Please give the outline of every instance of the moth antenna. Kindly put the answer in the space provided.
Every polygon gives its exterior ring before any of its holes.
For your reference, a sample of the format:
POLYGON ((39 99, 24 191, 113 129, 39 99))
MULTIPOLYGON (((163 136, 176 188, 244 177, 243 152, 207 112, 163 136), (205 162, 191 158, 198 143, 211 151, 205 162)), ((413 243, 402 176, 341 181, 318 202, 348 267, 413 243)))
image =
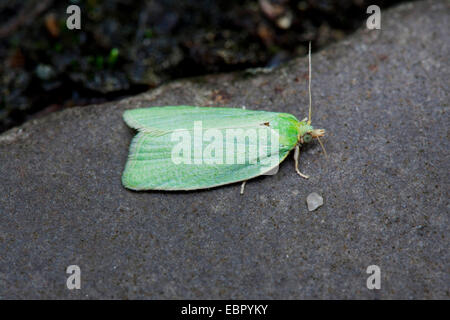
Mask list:
POLYGON ((308 81, 309 99, 309 113, 308 120, 307 124, 310 125, 311 123, 312 110, 312 106, 311 87, 311 40, 309 43, 309 55, 308 53, 309 59, 309 74, 308 81))
POLYGON ((328 158, 327 153, 322 142, 321 141, 319 137, 317 137, 318 140, 320 145, 321 145, 322 148, 324 152, 326 158, 328 158))

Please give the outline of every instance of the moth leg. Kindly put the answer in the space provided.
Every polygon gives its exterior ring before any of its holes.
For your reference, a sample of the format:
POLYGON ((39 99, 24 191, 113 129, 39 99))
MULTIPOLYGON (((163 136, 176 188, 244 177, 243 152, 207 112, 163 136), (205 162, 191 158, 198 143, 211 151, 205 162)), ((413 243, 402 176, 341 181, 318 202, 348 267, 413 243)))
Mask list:
POLYGON ((245 185, 247 181, 243 181, 241 187, 240 193, 241 195, 244 194, 245 185))
POLYGON ((295 169, 297 173, 298 174, 302 177, 306 179, 307 179, 310 177, 300 172, 298 168, 298 163, 300 152, 300 148, 298 144, 295 146, 294 157, 295 165, 295 169))

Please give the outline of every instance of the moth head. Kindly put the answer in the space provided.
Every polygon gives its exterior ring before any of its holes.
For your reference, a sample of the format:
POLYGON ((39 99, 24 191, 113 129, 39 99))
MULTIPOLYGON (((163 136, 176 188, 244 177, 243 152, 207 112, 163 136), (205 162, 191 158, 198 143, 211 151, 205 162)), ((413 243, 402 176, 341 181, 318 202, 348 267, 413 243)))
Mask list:
POLYGON ((312 139, 317 139, 322 148, 324 152, 325 156, 327 156, 327 154, 323 144, 322 143, 319 137, 323 137, 325 134, 325 130, 323 129, 312 129, 310 130, 309 130, 301 136, 300 137, 299 141, 301 144, 305 144, 309 143, 314 140, 312 139))
POLYGON ((308 131, 300 137, 300 143, 304 144, 305 143, 309 143, 314 139, 321 137, 325 135, 325 130, 323 129, 313 129, 308 131))

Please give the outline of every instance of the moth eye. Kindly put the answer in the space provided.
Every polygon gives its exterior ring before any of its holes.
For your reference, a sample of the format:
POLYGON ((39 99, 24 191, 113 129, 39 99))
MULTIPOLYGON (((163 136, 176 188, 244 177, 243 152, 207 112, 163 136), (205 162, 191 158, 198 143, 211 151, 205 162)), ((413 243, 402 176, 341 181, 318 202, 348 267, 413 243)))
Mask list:
POLYGON ((312 138, 313 137, 309 134, 305 134, 303 137, 303 141, 306 143, 307 143, 311 142, 312 138))

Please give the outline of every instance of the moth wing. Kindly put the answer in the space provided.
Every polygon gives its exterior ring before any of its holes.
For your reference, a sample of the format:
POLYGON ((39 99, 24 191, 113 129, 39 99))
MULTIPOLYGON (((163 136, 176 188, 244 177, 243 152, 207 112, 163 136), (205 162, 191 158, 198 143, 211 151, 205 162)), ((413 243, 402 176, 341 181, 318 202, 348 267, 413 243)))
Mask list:
POLYGON ((192 129, 195 121, 201 121, 203 129, 216 128, 235 128, 261 125, 277 118, 280 113, 271 112, 248 110, 237 108, 223 108, 207 107, 185 106, 167 106, 163 107, 156 107, 133 109, 125 111, 123 117, 125 121, 129 126, 142 132, 146 132, 155 135, 161 135, 170 133, 178 129, 192 129))
POLYGON ((234 140, 225 139, 228 129, 257 131, 269 135, 274 133, 279 134, 278 129, 288 130, 296 120, 292 115, 260 111, 255 111, 232 108, 220 108, 178 106, 174 107, 155 107, 125 111, 124 118, 128 125, 139 130, 131 144, 128 160, 122 178, 122 182, 125 187, 135 190, 193 190, 213 187, 249 179, 266 173, 276 168, 294 146, 296 141, 296 137, 286 137, 286 133, 280 133, 279 139, 285 143, 277 143, 272 148, 272 139, 262 140, 247 139, 240 143, 241 148, 237 147, 234 140), (221 137, 210 141, 223 141, 223 143, 214 144, 214 148, 207 149, 210 143, 204 141, 203 135, 211 129, 221 137), (202 135, 198 138, 194 133, 194 121, 202 121, 202 135), (180 142, 178 133, 189 135, 189 140, 180 142), (177 149, 184 149, 182 155, 190 154, 187 158, 181 161, 177 149), (202 144, 207 147, 202 151, 200 156, 196 154, 197 146, 202 144), (227 153, 234 149, 233 162, 227 161, 227 153), (257 159, 248 152, 257 149, 257 159), (243 156, 246 163, 241 163, 236 159, 242 159, 243 156), (270 150, 269 154, 260 150, 270 150), (218 160, 222 154, 222 161, 218 160))
MULTIPOLYGON (((130 154, 122 178, 123 185, 127 188, 135 190, 193 190, 213 187, 250 179, 263 174, 272 170, 287 156, 289 150, 282 150, 277 154, 273 153, 268 156, 261 156, 258 162, 253 163, 235 164, 213 163, 216 158, 204 153, 200 163, 194 163, 196 158, 189 164, 177 162, 173 155, 173 151, 177 142, 172 141, 169 135, 156 136, 141 131, 134 138, 130 147, 130 154)), ((224 148, 219 147, 215 149, 215 153, 224 153, 224 148)), ((256 147, 248 142, 247 148, 256 147)), ((241 155, 238 150, 235 160, 241 155)), ((224 144, 225 150, 231 144, 224 144)), ((251 162, 249 157, 247 162, 251 162)))

